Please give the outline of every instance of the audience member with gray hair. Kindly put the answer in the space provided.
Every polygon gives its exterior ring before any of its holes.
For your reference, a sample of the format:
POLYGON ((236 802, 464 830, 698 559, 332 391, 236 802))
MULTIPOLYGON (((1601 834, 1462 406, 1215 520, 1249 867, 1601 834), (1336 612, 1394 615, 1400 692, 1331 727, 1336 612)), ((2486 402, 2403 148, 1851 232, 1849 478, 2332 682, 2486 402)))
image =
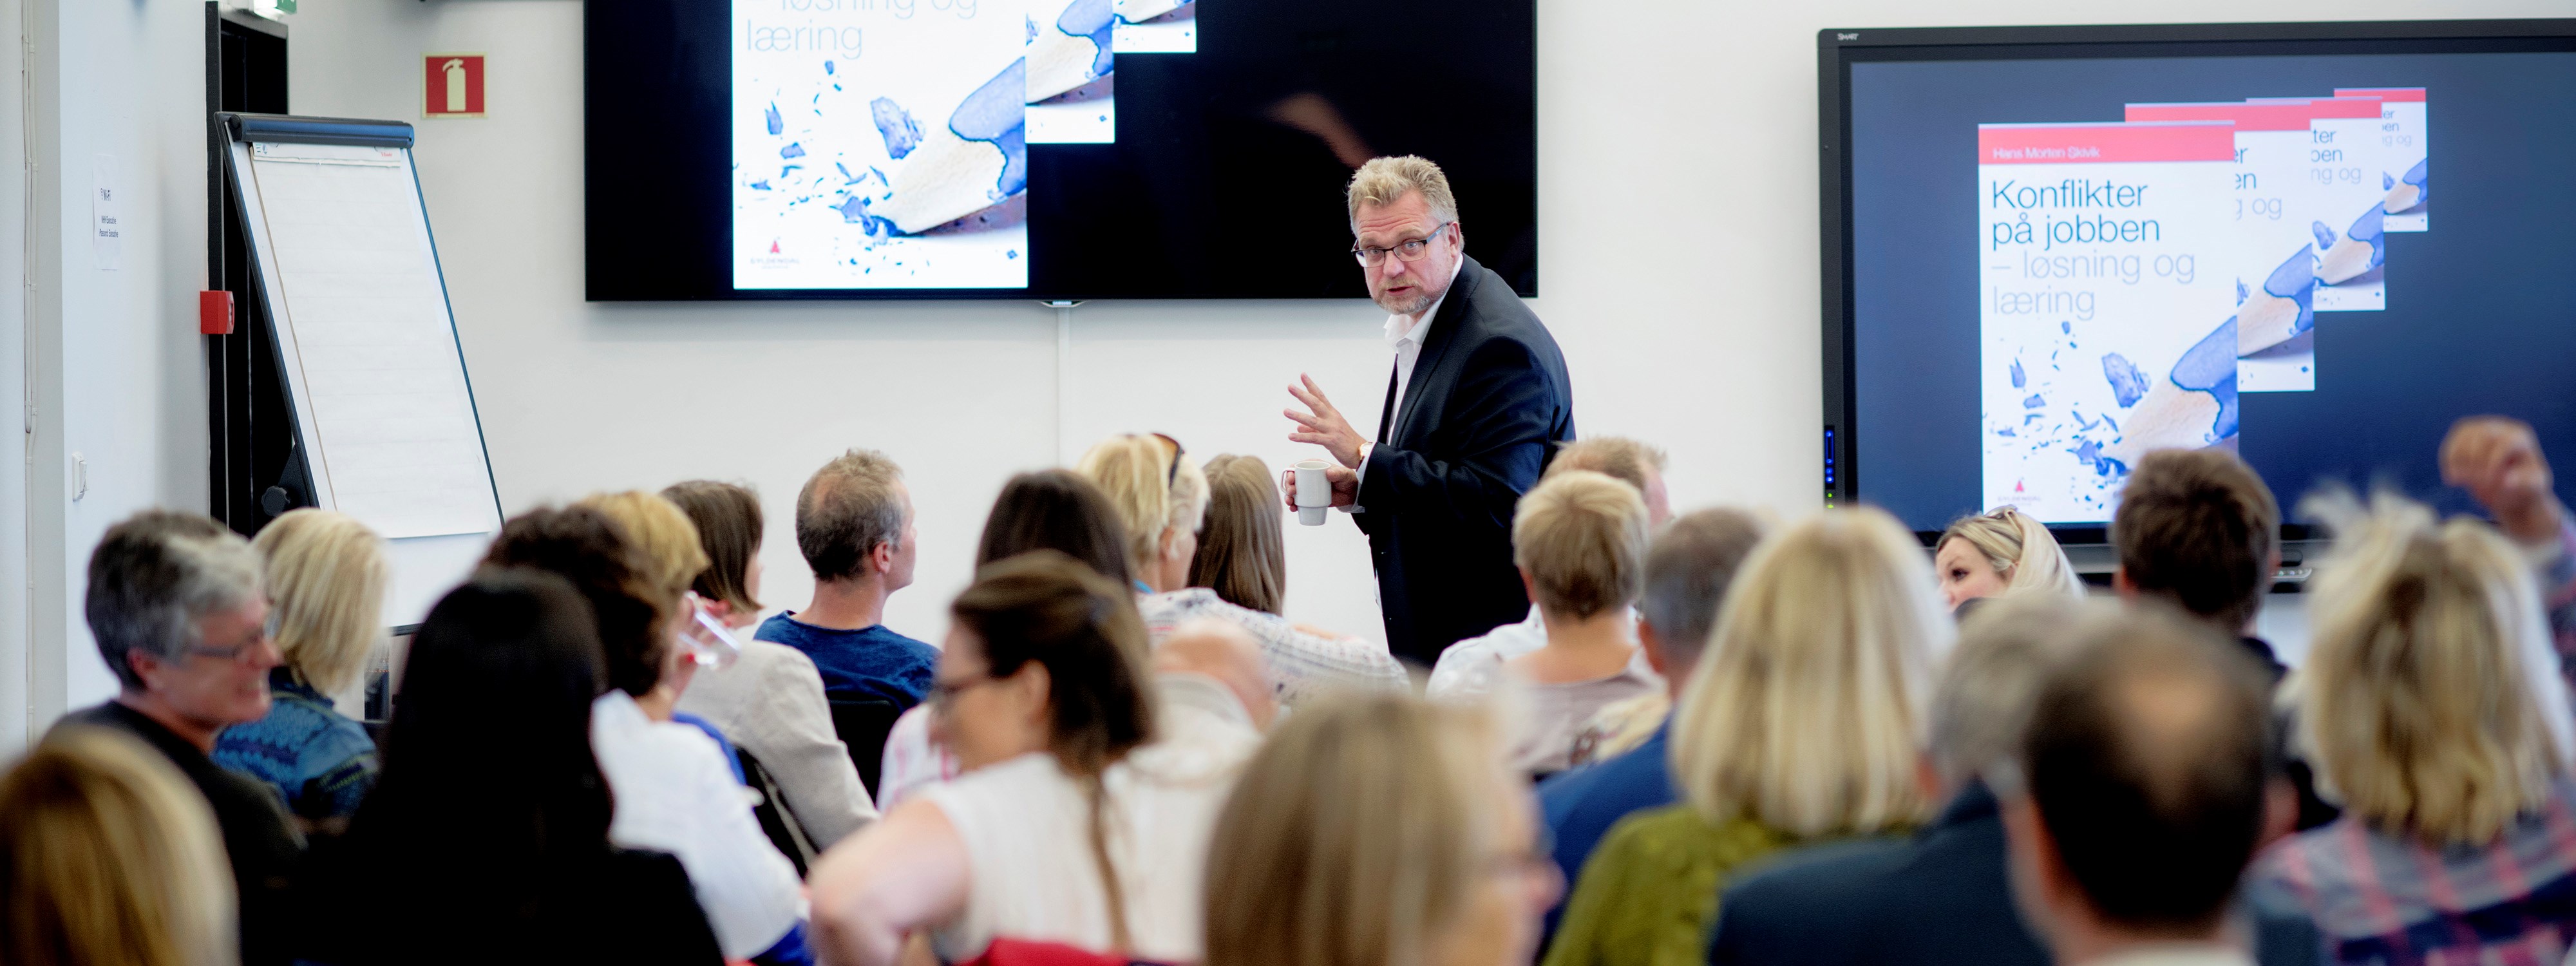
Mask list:
POLYGON ((918 540, 913 505, 899 466, 883 452, 853 448, 816 471, 798 494, 794 519, 796 541, 814 576, 814 595, 807 609, 781 612, 762 623, 753 637, 797 648, 813 661, 830 700, 886 700, 905 711, 921 701, 931 688, 939 651, 928 644, 885 627, 882 621, 887 598, 913 582, 918 540))
POLYGON ((54 727, 96 726, 132 735, 167 759, 205 795, 220 828, 239 894, 241 958, 246 965, 285 962, 285 897, 304 845, 274 793, 256 780, 218 767, 209 757, 220 731, 229 725, 260 720, 269 710, 268 672, 284 661, 268 633, 268 603, 262 592, 260 559, 249 543, 212 519, 193 513, 148 509, 109 528, 89 563, 85 613, 102 658, 120 682, 120 694, 109 702, 67 715, 54 727))

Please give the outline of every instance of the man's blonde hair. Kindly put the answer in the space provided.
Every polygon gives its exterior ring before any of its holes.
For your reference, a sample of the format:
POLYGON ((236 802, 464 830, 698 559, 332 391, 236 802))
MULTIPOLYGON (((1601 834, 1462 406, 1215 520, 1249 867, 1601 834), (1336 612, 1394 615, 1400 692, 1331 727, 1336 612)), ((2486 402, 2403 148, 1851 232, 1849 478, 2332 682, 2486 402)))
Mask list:
POLYGON ((2037 590, 2081 601, 2087 592, 2071 561, 2044 524, 2008 505, 1987 513, 1963 517, 1950 524, 1935 545, 1935 549, 1952 538, 1962 540, 1986 562, 2007 583, 2007 592, 2037 590))
POLYGON ((1827 510, 1788 528, 1755 550, 1724 604, 1715 631, 1680 698, 1671 735, 1671 772, 1689 804, 1713 822, 1742 817, 1797 836, 1872 832, 1921 819, 1929 804, 1915 779, 1933 667, 1947 653, 1956 633, 1939 602, 1929 563, 1912 534, 1881 510, 1827 510))
POLYGON ((1209 486, 1201 467, 1173 444, 1158 436, 1129 434, 1105 439, 1085 452, 1074 470, 1107 496, 1127 533, 1129 560, 1139 573, 1147 572, 1158 557, 1163 534, 1175 526, 1194 533, 1203 525, 1209 501, 1209 486))
POLYGON ((2334 531, 2335 543, 2308 586, 2313 643, 2290 688, 2299 709, 2300 745, 2317 767, 2318 788, 2377 829, 2438 845, 2489 843, 2517 815, 2543 805, 2567 767, 2567 704, 2535 586, 2517 550, 2487 526, 2461 518, 2439 523, 2426 506, 2384 493, 2365 506, 2346 493, 2311 499, 2302 509, 2334 531))
POLYGON ((1663 450, 1633 438, 1609 436, 1588 438, 1564 444, 1542 475, 1542 481, 1562 473, 1583 470, 1599 472, 1634 486, 1642 493, 1649 487, 1650 475, 1661 477, 1669 459, 1663 450))
POLYGON ((1647 541, 1647 510, 1638 489, 1597 471, 1577 470, 1555 475, 1524 495, 1516 507, 1512 533, 1515 564, 1528 571, 1542 612, 1585 618, 1635 602, 1641 590, 1647 541))
POLYGON ((307 507, 288 512, 269 523, 256 536, 252 545, 262 559, 275 641, 287 666, 309 686, 328 695, 344 691, 356 680, 386 629, 380 616, 391 573, 383 539, 351 515, 307 507))
POLYGON ((1437 960, 1441 944, 1467 914, 1478 882, 1489 874, 1514 780, 1504 769, 1498 735, 1482 707, 1436 702, 1404 694, 1350 692, 1323 699, 1287 719, 1249 761, 1217 819, 1208 850, 1204 905, 1205 966, 1408 966, 1437 960))
POLYGON ((214 817, 201 793, 160 755, 121 733, 78 725, 53 732, 0 778, 0 963, 113 963, 134 966, 230 966, 237 962, 235 887, 214 817))
POLYGON ((664 605, 676 602, 710 564, 693 521, 673 502, 658 494, 638 490, 592 494, 577 504, 594 509, 615 520, 648 563, 645 575, 664 596, 664 605))
POLYGON ((1346 192, 1349 214, 1354 234, 1362 206, 1383 206, 1395 203, 1408 193, 1420 192, 1435 222, 1453 223, 1458 220, 1457 204, 1446 176, 1436 164, 1418 156, 1376 157, 1361 166, 1351 179, 1346 192))

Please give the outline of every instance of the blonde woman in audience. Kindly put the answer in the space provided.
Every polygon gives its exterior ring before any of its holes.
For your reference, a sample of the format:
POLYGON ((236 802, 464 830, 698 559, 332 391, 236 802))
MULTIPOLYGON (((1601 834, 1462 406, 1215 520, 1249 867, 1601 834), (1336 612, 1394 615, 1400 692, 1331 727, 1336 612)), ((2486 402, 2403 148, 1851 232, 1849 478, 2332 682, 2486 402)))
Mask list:
MULTIPOLYGON (((1564 473, 1586 470, 1602 473, 1637 488, 1647 510, 1649 531, 1659 530, 1672 519, 1664 473, 1669 458, 1662 449, 1632 438, 1601 435, 1562 445, 1541 476, 1541 483, 1564 473)), ((1534 600, 1524 621, 1499 627, 1485 634, 1448 644, 1439 654, 1428 679, 1432 693, 1448 693, 1459 690, 1482 691, 1499 663, 1539 649, 1547 640, 1546 621, 1534 600)))
POLYGON ((0 962, 33 966, 232 966, 239 961, 235 939, 235 891, 215 820, 205 800, 173 766, 137 741, 102 728, 58 728, 0 777, 0 962))
POLYGON ((1932 668, 1953 642, 1953 624, 1942 609, 1918 542, 1882 510, 1828 510, 1788 528, 1756 549, 1728 596, 1716 630, 1684 691, 1670 730, 1672 776, 1684 803, 1631 815, 1612 828, 1580 873, 1545 966, 1677 966, 1699 963, 1721 890, 1733 875, 1783 849, 1832 839, 1889 834, 1923 820, 1930 803, 1917 775, 1932 668))
MULTIPOLYGON (((1537 601, 1547 627, 1547 642, 1538 650, 1499 663, 1500 674, 1516 684, 1515 694, 1528 701, 1513 759, 1527 773, 1543 775, 1567 768, 1576 731, 1606 705, 1661 691, 1665 682, 1648 665, 1637 639, 1631 609, 1642 589, 1648 512, 1636 488, 1594 471, 1553 474, 1517 504, 1513 532, 1515 562, 1531 597, 1537 601)), ((1459 697, 1475 692, 1451 690, 1433 696, 1459 697)))
POLYGON ((1275 615, 1283 613, 1286 579, 1282 500, 1268 467, 1257 456, 1220 454, 1208 462, 1203 470, 1209 486, 1209 503, 1202 535, 1187 577, 1188 587, 1210 589, 1219 599, 1252 610, 1275 615))
POLYGON ((1521 966, 1533 958, 1539 913, 1551 905, 1564 884, 1543 848, 1527 787, 1505 763, 1500 735, 1482 709, 1388 694, 1355 694, 1324 700, 1283 724, 1249 765, 1218 819, 1208 856, 1205 966, 1521 966))
POLYGON ((951 607, 953 622, 931 699, 938 733, 965 770, 954 781, 928 788, 823 857, 810 881, 818 942, 826 962, 878 966, 898 961, 908 934, 924 933, 942 962, 976 957, 997 938, 1052 942, 1155 961, 1188 962, 1200 959, 1201 875, 1211 824, 1252 742, 1248 732, 1232 755, 1208 754, 1204 744, 1152 746, 1161 723, 1148 668, 1148 644, 1130 592, 1060 552, 1036 551, 989 565, 951 607))
POLYGON ((2296 904, 2315 918, 2333 962, 2559 962, 2576 942, 2576 912, 2561 898, 2576 888, 2576 783, 2571 783, 2569 706, 2529 565, 2513 545, 2485 524, 2462 519, 2439 523, 2428 508, 2398 496, 2381 494, 2365 506, 2344 494, 2311 500, 2305 509, 2334 533, 2335 544, 2307 588, 2312 640, 2302 667, 2284 684, 2284 701, 2296 704, 2296 739, 2302 756, 2315 767, 2319 794, 2343 806, 2341 818, 2275 846, 2250 874, 2259 895, 2296 904))
POLYGON ((1232 623, 1256 639, 1278 685, 1282 702, 1292 705, 1312 690, 1335 687, 1395 688, 1405 685, 1404 672, 1385 647, 1353 637, 1332 637, 1296 628, 1280 616, 1228 602, 1208 588, 1188 586, 1210 502, 1208 478, 1175 439, 1160 434, 1116 436, 1099 443, 1085 453, 1074 470, 1104 493, 1126 530, 1128 556, 1140 609, 1150 630, 1167 630, 1201 617, 1232 623))
POLYGON ((677 712, 702 717, 761 764, 777 783, 783 807, 814 851, 824 850, 877 816, 846 745, 836 736, 821 677, 810 657, 790 646, 750 638, 750 627, 760 620, 758 557, 765 527, 758 499, 750 490, 733 484, 700 480, 672 485, 660 494, 688 515, 710 564, 693 580, 692 591, 735 633, 740 655, 730 666, 701 668, 676 705, 677 712))
POLYGON ((285 663, 269 671, 270 709, 263 719, 223 730, 210 757, 219 765, 252 776, 276 789, 305 832, 341 832, 374 782, 380 766, 376 746, 362 726, 337 711, 332 698, 357 684, 386 633, 380 610, 391 577, 383 539, 352 516, 316 509, 298 509, 270 521, 252 543, 262 559, 272 637, 285 663))
POLYGON ((1973 600, 2026 591, 2053 593, 2080 601, 2087 591, 2062 549, 2044 524, 2008 505, 1984 514, 1962 517, 1951 524, 1937 541, 1934 564, 1943 600, 1954 610, 1973 600))

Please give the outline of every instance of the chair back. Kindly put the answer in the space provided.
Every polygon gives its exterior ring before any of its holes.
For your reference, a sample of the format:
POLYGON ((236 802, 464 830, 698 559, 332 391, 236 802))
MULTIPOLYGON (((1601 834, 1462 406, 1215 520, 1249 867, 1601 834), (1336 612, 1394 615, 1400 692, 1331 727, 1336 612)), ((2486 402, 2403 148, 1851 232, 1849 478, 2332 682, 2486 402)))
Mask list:
POLYGON ((792 862, 800 879, 804 878, 817 852, 811 840, 791 811, 785 807, 783 791, 774 777, 750 751, 736 748, 745 777, 745 785, 759 794, 761 800, 754 808, 754 815, 764 833, 778 850, 792 862))
POLYGON ((847 748, 853 764, 871 797, 877 794, 884 751, 888 736, 903 710, 891 701, 880 698, 834 698, 829 700, 831 718, 837 736, 847 748))

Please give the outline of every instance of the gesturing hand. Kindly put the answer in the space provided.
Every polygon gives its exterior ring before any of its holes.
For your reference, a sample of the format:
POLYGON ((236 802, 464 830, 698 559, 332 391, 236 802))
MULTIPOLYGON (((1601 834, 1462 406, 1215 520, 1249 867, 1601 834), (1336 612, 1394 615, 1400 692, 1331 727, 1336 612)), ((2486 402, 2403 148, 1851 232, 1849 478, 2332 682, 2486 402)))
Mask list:
POLYGON ((1302 431, 1292 432, 1289 438, 1292 442, 1316 444, 1324 447, 1331 456, 1345 467, 1356 469, 1361 465, 1361 447, 1369 441, 1358 433, 1331 403, 1311 377, 1301 373, 1300 385, 1292 385, 1287 389, 1298 401, 1305 404, 1312 412, 1300 412, 1294 409, 1283 410, 1283 414, 1300 426, 1302 431))
POLYGON ((2537 543, 2556 539, 2565 513, 2552 491, 2552 474, 2530 426, 2518 420, 2497 416, 2474 416, 2457 421, 2439 448, 2444 482, 2464 488, 2493 515, 2502 531, 2520 543, 2537 543))

